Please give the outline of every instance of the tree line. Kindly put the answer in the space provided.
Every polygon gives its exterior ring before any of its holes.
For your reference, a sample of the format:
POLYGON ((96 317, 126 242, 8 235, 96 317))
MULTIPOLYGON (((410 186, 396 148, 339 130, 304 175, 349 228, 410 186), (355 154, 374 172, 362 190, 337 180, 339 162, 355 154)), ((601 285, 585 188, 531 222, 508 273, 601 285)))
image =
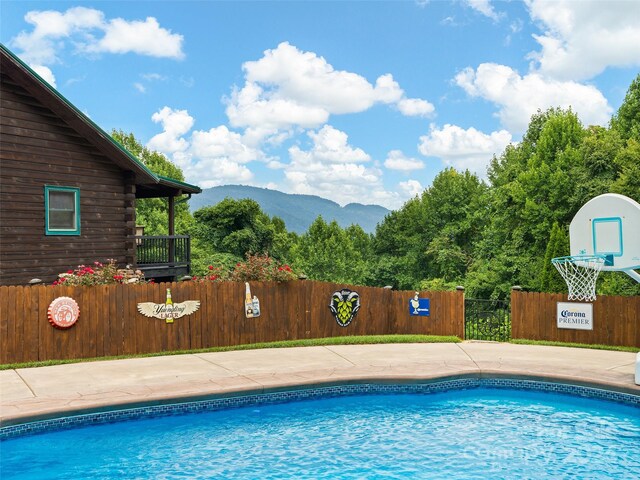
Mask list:
MULTIPOLYGON (((553 257, 569 255, 568 227, 577 210, 591 198, 604 193, 617 193, 640 200, 640 78, 639 74, 632 83, 622 105, 607 127, 582 125, 576 114, 569 109, 552 108, 533 115, 521 142, 510 145, 491 161, 485 181, 473 173, 447 168, 438 174, 430 187, 385 217, 372 235, 357 225, 344 228, 319 216, 303 235, 288 231, 282 219, 265 214, 255 201, 226 199, 216 205, 202 208, 191 214, 185 202, 176 206, 176 231, 192 236, 193 271, 198 273, 209 265, 233 265, 248 254, 265 253, 305 274, 310 279, 375 286, 389 285, 399 289, 451 289, 463 284, 468 295, 483 298, 506 298, 513 284, 533 291, 566 292, 566 285, 549 261, 553 257)), ((184 181, 183 173, 161 154, 147 150, 130 134, 114 131, 113 136, 156 173, 184 181)), ((146 225, 146 234, 166 234, 167 214, 166 199, 140 199, 137 206, 137 223, 146 225)), ((599 275, 598 294, 639 295, 640 286, 621 272, 606 272, 599 275)))

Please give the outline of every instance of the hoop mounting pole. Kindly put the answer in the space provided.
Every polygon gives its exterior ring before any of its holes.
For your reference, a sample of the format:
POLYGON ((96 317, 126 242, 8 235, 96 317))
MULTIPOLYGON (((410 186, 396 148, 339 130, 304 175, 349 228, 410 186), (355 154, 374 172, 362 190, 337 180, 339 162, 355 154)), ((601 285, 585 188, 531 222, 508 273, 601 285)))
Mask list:
POLYGON ((640 283, 640 274, 639 274, 634 270, 623 270, 623 272, 629 276, 637 282, 640 283))

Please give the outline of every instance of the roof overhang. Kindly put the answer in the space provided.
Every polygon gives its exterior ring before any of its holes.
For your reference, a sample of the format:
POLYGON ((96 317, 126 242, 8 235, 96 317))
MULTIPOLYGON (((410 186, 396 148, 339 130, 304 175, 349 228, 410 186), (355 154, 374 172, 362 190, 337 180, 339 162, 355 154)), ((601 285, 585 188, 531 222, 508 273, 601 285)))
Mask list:
POLYGON ((138 184, 136 187, 136 198, 151 198, 175 196, 186 194, 196 194, 202 191, 199 187, 169 178, 167 177, 159 176, 159 182, 156 184, 138 184))

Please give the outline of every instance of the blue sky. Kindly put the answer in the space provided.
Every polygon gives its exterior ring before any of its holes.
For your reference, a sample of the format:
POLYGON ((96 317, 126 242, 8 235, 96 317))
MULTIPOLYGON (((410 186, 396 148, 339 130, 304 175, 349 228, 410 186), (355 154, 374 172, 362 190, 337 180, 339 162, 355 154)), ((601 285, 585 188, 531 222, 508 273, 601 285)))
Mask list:
POLYGON ((483 177, 492 155, 501 153, 507 144, 519 141, 532 113, 553 106, 573 107, 585 125, 606 123, 621 103, 640 66, 640 1, 560 1, 492 2, 488 0, 425 1, 345 1, 251 2, 181 1, 39 2, 2 0, 0 39, 106 131, 116 128, 132 133, 148 147, 162 152, 183 168, 187 181, 205 187, 226 184, 248 184, 294 193, 316 194, 341 203, 377 203, 394 209, 429 185, 437 173, 447 166, 471 170, 483 177))

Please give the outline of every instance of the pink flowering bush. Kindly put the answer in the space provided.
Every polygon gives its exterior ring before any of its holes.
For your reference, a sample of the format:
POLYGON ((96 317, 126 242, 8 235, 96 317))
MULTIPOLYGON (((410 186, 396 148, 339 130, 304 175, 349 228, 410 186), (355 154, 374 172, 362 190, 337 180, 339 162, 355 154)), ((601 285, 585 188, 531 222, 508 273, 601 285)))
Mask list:
POLYGON ((280 282, 293 280, 297 279, 297 276, 289 265, 282 265, 266 254, 262 255, 255 255, 247 254, 245 262, 238 262, 231 270, 221 266, 215 266, 209 265, 203 275, 192 277, 192 280, 199 282, 207 282, 205 281, 217 282, 229 280, 238 282, 259 281, 276 281, 280 282))
POLYGON ((60 273, 57 280, 53 282, 53 285, 86 286, 94 285, 140 283, 144 282, 144 274, 139 270, 134 271, 129 269, 118 269, 115 260, 111 259, 106 264, 96 261, 90 266, 80 265, 75 269, 69 270, 65 273, 60 273))
POLYGON ((205 273, 199 276, 195 275, 192 278, 193 281, 200 282, 207 282, 205 281, 213 282, 217 282, 224 281, 229 279, 229 274, 228 270, 221 266, 217 266, 209 265, 205 273))
POLYGON ((252 281, 276 281, 280 282, 294 280, 298 277, 293 271, 289 265, 282 265, 266 254, 262 255, 253 255, 247 254, 247 259, 243 262, 238 262, 230 276, 231 280, 243 282, 252 281))

